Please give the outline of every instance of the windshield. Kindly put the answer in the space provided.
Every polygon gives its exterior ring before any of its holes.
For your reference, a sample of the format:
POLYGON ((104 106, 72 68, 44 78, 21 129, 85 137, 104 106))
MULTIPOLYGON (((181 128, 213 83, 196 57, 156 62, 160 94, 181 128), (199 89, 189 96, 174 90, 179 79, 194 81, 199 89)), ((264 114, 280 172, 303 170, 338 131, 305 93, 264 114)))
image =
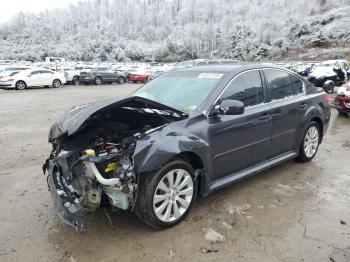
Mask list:
POLYGON ((220 73, 186 72, 177 72, 175 73, 167 74, 157 78, 142 87, 132 95, 137 96, 152 100, 187 113, 197 110, 213 89, 217 86, 224 74, 220 73))
POLYGON ((185 68, 192 67, 194 66, 194 62, 192 61, 183 61, 185 62, 180 62, 175 64, 174 68, 177 69, 181 69, 185 68))

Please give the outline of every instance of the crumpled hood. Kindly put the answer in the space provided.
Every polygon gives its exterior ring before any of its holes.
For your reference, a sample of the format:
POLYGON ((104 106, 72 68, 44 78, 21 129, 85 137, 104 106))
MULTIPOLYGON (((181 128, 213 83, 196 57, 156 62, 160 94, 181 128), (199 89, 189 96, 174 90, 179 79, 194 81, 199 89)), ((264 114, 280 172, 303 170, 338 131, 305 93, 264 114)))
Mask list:
POLYGON ((77 106, 73 108, 67 112, 54 124, 52 126, 50 130, 48 139, 50 143, 55 139, 64 134, 71 135, 78 131, 78 130, 91 116, 99 111, 111 106, 132 106, 133 103, 141 103, 146 104, 150 106, 155 109, 170 110, 180 115, 184 114, 184 113, 175 109, 148 99, 142 98, 143 97, 131 96, 133 97, 121 98, 117 98, 113 99, 94 102, 77 106))

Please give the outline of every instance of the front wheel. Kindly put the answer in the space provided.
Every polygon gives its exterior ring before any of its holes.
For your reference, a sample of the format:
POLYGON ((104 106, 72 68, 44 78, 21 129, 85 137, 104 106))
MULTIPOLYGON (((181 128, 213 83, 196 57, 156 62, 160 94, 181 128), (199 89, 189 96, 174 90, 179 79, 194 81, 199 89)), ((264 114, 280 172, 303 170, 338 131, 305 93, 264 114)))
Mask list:
POLYGON ((27 89, 26 88, 27 86, 25 82, 23 81, 18 81, 15 86, 16 86, 16 89, 21 90, 27 89))
POLYGON ((136 203, 135 210, 138 217, 144 222, 150 226, 157 229, 170 227, 180 222, 189 213, 197 194, 197 184, 194 178, 194 171, 191 165, 184 161, 180 160, 176 160, 169 163, 154 174, 150 174, 143 184, 139 186, 138 198, 136 203))
POLYGON ((320 143, 321 142, 320 129, 319 125, 315 122, 313 121, 306 130, 304 134, 303 139, 300 145, 299 151, 299 155, 296 159, 297 161, 302 162, 307 162, 312 160, 316 154, 320 143))
POLYGON ((57 79, 56 78, 53 82, 53 84, 52 84, 54 88, 59 88, 61 85, 61 81, 57 79))

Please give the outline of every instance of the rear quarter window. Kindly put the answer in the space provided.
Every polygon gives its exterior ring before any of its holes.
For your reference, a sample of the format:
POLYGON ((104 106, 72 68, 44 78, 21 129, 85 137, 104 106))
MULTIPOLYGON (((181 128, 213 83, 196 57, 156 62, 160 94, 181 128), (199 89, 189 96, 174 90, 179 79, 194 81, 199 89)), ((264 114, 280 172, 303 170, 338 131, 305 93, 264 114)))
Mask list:
POLYGON ((293 75, 291 75, 292 82, 294 86, 295 90, 297 94, 302 94, 304 91, 304 85, 302 80, 301 80, 297 77, 293 75))

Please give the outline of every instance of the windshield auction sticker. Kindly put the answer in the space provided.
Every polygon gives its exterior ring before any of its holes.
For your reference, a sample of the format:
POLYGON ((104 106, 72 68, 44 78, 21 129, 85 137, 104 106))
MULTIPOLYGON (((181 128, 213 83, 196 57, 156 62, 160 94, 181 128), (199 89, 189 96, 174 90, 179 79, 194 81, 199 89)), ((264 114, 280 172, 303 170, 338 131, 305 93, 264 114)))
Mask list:
POLYGON ((201 73, 198 77, 198 78, 209 79, 220 79, 223 75, 224 74, 216 73, 201 73))

